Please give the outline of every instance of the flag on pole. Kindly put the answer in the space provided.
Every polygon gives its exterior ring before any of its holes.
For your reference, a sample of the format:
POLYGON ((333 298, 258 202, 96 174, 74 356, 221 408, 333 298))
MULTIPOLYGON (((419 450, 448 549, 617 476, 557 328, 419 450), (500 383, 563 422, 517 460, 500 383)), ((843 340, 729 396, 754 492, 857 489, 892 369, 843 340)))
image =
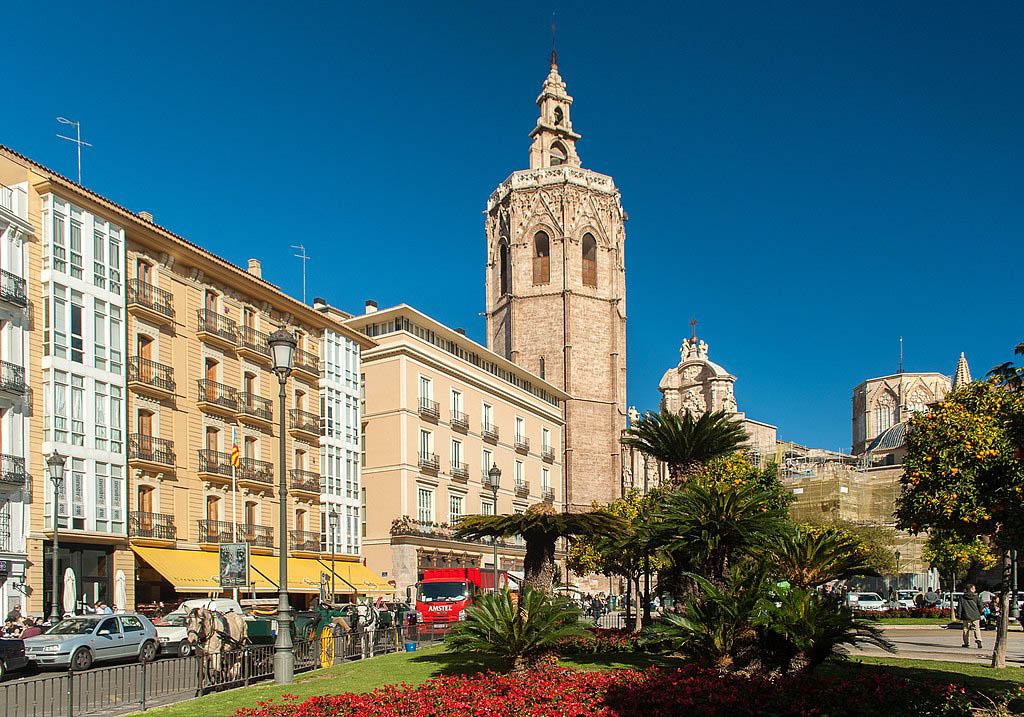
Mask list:
POLYGON ((231 465, 236 468, 239 466, 240 458, 240 452, 237 443, 233 443, 232 447, 231 458, 231 465))

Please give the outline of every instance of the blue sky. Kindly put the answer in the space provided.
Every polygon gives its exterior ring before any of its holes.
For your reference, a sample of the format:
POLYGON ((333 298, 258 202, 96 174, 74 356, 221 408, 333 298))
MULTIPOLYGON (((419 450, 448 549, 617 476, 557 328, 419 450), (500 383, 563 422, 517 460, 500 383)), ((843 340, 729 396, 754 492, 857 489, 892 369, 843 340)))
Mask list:
POLYGON ((369 297, 387 305, 405 301, 483 341, 484 208, 488 194, 511 172, 525 167, 536 96, 547 70, 551 10, 558 11, 560 69, 574 98, 573 121, 584 166, 616 177, 627 212, 629 402, 654 408, 661 374, 675 364, 692 315, 715 360, 736 375, 739 407, 753 418, 776 423, 783 438, 830 448, 849 448, 851 388, 865 378, 896 371, 899 335, 904 336, 906 369, 951 372, 962 349, 976 375, 1006 359, 1024 333, 1020 309, 1020 264, 1024 247, 1021 194, 1024 4, 866 3, 807 3, 244 3, 48 4, 5 8, 2 143, 74 177, 74 147, 55 138, 58 114, 79 119, 93 148, 84 151, 84 184, 242 265, 250 255, 262 258, 265 277, 298 296, 302 273, 289 245, 302 242, 311 256, 308 293, 354 311, 369 297))

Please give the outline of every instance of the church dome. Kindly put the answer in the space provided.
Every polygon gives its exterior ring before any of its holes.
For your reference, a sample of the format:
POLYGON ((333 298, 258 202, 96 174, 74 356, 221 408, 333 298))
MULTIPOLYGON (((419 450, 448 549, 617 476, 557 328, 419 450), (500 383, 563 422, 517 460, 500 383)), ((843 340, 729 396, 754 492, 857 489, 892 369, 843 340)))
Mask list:
POLYGON ((868 448, 868 452, 879 451, 890 451, 905 447, 905 439, 907 428, 906 422, 898 422, 893 425, 878 435, 871 443, 868 448))

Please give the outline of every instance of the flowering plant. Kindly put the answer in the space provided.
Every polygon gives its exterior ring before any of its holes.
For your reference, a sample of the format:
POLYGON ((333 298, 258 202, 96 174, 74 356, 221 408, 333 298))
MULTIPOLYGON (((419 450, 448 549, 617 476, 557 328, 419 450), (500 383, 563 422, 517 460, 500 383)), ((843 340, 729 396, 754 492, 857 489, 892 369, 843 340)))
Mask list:
POLYGON ((567 655, 598 654, 636 651, 638 643, 638 634, 626 628, 591 628, 588 635, 560 640, 557 644, 556 648, 560 654, 567 655))

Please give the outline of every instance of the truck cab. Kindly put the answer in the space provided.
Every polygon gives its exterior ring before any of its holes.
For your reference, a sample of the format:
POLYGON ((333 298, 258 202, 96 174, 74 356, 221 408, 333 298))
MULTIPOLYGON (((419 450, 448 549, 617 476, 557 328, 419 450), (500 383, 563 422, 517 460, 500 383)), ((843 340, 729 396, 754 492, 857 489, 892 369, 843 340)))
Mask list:
MULTIPOLYGON (((494 585, 494 572, 475 568, 440 568, 425 571, 423 578, 416 586, 416 609, 419 615, 419 623, 429 628, 441 627, 466 619, 466 609, 475 603, 480 595, 490 591, 494 585)), ((498 572, 498 588, 507 586, 507 575, 503 572, 498 572)))

